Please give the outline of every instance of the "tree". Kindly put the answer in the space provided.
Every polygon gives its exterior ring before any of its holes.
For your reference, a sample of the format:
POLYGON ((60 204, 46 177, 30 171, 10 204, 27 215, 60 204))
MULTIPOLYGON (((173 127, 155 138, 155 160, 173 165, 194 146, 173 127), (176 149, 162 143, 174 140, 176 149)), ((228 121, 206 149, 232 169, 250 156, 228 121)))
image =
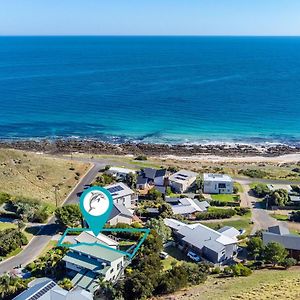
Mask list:
POLYGON ((283 266, 287 269, 291 267, 296 265, 297 264, 297 260, 293 258, 285 258, 285 259, 282 264, 282 266, 283 266))
POLYGON ((64 289, 67 290, 71 290, 73 288, 73 284, 71 280, 68 278, 64 278, 58 282, 58 285, 64 289))
POLYGON ((261 238, 259 237, 253 237, 249 239, 247 243, 247 250, 251 257, 252 256, 255 260, 259 257, 261 257, 263 250, 263 242, 261 238))
POLYGON ((165 224, 163 219, 162 218, 154 219, 155 218, 151 219, 147 222, 146 227, 150 229, 154 229, 157 233, 162 239, 163 242, 166 242, 171 236, 171 229, 167 226, 165 224))
POLYGON ((57 217, 57 222, 64 228, 72 228, 81 226, 82 219, 82 215, 79 206, 76 204, 70 204, 68 205, 64 205, 66 206, 56 208, 55 213, 56 219, 57 217))
POLYGON ((290 220, 296 222, 300 222, 300 211, 295 211, 293 212, 292 212, 290 216, 290 220))
POLYGON ((280 244, 276 242, 269 242, 264 248, 264 252, 263 250, 264 257, 267 263, 270 263, 274 265, 274 266, 278 264, 282 264, 286 258, 288 254, 288 251, 280 244))
POLYGON ((173 216, 173 211, 171 205, 167 203, 162 203, 159 208, 159 213, 161 218, 169 218, 173 216))
POLYGON ((162 193, 158 190, 155 188, 153 188, 149 190, 147 196, 149 200, 155 200, 162 199, 162 193))
POLYGON ((279 189, 272 191, 269 195, 269 205, 284 206, 289 202, 289 198, 287 190, 283 189, 279 189))
POLYGON ((11 277, 7 275, 4 275, 0 277, 0 298, 3 299, 10 299, 14 297, 17 294, 21 292, 26 289, 28 284, 28 280, 21 279, 16 277, 11 277))
POLYGON ((270 190, 267 185, 262 183, 259 183, 257 184, 251 189, 255 196, 259 198, 263 198, 269 194, 270 192, 270 190))
POLYGON ((130 173, 126 175, 125 180, 126 184, 131 188, 135 188, 137 183, 137 174, 135 174, 131 172, 130 173))

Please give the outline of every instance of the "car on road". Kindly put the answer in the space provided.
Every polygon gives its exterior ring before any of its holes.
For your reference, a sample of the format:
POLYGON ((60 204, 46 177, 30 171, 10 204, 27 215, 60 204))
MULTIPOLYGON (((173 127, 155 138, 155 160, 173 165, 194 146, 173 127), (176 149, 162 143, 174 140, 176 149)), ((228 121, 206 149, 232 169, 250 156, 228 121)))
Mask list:
POLYGON ((190 250, 187 254, 187 256, 193 260, 193 261, 200 262, 201 260, 201 258, 195 253, 191 251, 190 250))

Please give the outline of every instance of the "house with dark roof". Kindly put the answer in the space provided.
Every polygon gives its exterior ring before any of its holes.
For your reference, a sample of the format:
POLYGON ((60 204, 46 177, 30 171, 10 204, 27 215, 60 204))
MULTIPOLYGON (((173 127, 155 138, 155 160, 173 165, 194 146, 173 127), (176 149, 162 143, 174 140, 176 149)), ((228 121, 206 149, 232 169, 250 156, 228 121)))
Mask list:
POLYGON ((134 208, 138 199, 138 198, 134 191, 131 189, 125 184, 121 182, 119 182, 114 184, 106 186, 105 187, 111 194, 113 198, 114 203, 116 204, 125 206, 127 208, 134 208))
POLYGON ((271 242, 276 242, 280 244, 288 250, 291 257, 293 257, 298 260, 300 257, 300 236, 295 234, 291 234, 288 228, 282 225, 276 225, 278 226, 273 226, 268 228, 268 230, 262 233, 262 236, 264 245, 265 245, 271 242))
POLYGON ((144 168, 139 174, 138 178, 137 179, 137 188, 141 190, 147 190, 153 188, 151 187, 155 187, 158 189, 162 192, 165 193, 165 188, 168 184, 168 172, 166 169, 162 169, 144 168))
POLYGON ((83 289, 76 287, 69 291, 66 290, 57 285, 52 279, 46 278, 39 278, 32 281, 28 284, 28 288, 13 299, 14 300, 93 300, 93 294, 83 289))
POLYGON ((217 231, 210 228, 199 223, 187 224, 174 219, 165 219, 164 221, 167 226, 171 228, 177 245, 179 249, 186 253, 189 251, 192 251, 198 255, 214 263, 224 263, 233 258, 236 253, 238 240, 237 237, 239 234, 238 230, 235 235, 227 228, 223 230, 221 229, 217 231))

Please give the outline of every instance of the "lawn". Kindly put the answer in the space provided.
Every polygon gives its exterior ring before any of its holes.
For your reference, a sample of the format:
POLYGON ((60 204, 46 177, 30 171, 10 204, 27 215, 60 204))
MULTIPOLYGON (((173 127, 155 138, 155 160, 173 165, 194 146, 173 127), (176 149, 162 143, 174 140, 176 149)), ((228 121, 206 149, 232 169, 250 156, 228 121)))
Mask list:
POLYGON ((234 182, 234 186, 237 188, 239 193, 242 193, 243 192, 243 188, 241 184, 237 182, 234 182))
POLYGON ((205 283, 191 288, 178 293, 178 299, 185 300, 213 300, 217 299, 228 300, 236 300, 240 299, 247 300, 285 299, 290 300, 300 298, 300 275, 299 268, 287 270, 264 270, 256 271, 248 277, 223 278, 209 277, 205 283))
POLYGON ((34 198, 49 203, 55 203, 54 185, 59 185, 58 196, 59 201, 62 202, 78 181, 80 176, 86 172, 89 166, 88 164, 51 157, 46 155, 42 155, 34 153, 7 149, 0 149, 0 178, 1 186, 0 191, 15 196, 22 196, 30 198, 34 198))
POLYGON ((211 197, 213 200, 224 202, 238 202, 239 200, 238 196, 233 194, 215 194, 211 195, 211 197))
POLYGON ((225 220, 218 220, 218 222, 203 222, 202 224, 211 228, 217 230, 222 227, 227 226, 231 226, 239 230, 240 229, 245 229, 246 231, 246 235, 250 234, 251 230, 253 225, 251 224, 250 215, 251 214, 247 214, 247 215, 239 217, 238 219, 230 220, 231 219, 225 220))
POLYGON ((289 216, 287 215, 277 214, 273 214, 273 213, 269 215, 279 221, 287 221, 289 220, 289 216))
POLYGON ((179 263, 182 261, 188 260, 188 257, 183 254, 179 249, 174 246, 169 246, 164 249, 164 253, 165 252, 169 254, 169 257, 167 258, 162 260, 162 263, 165 271, 171 268, 173 262, 174 263, 179 263))
POLYGON ((4 230, 10 228, 15 228, 18 227, 14 224, 9 222, 0 222, 0 230, 4 230))

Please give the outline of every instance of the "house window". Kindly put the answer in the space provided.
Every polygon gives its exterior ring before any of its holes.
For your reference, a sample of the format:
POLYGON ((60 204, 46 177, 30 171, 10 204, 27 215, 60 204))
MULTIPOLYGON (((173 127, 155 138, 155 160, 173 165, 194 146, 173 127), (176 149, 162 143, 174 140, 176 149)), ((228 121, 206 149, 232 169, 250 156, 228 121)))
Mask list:
POLYGON ((113 273, 114 269, 112 268, 110 271, 110 273, 113 273))
POLYGON ((118 271, 122 266, 122 262, 120 262, 117 266, 118 271))
POLYGON ((219 183, 218 186, 219 189, 223 189, 226 188, 226 184, 224 183, 219 183))

